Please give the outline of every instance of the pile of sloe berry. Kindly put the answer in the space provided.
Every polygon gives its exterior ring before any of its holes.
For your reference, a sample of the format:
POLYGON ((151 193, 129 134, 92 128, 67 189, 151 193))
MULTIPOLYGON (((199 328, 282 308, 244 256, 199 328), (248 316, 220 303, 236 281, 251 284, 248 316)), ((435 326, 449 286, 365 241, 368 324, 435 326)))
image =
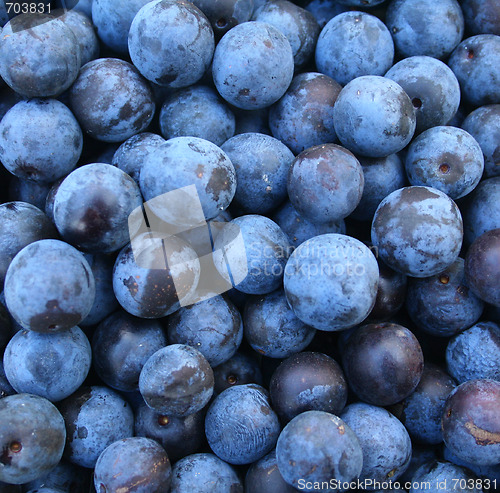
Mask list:
POLYGON ((500 490, 500 0, 17 0, 0 4, 0 493, 258 493, 388 491, 416 493, 481 492, 500 490))

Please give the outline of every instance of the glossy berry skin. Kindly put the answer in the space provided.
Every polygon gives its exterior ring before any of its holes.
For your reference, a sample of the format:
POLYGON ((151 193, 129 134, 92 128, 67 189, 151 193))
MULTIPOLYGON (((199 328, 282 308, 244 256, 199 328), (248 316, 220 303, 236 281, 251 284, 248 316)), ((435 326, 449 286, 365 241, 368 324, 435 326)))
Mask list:
POLYGON ((71 329, 53 334, 44 334, 31 331, 20 331, 15 334, 5 349, 4 358, 4 367, 6 375, 10 383, 18 393, 28 393, 41 396, 53 402, 59 401, 67 397, 79 388, 85 379, 90 369, 92 355, 89 341, 80 328, 72 327, 71 329))
POLYGON ((370 312, 375 302, 379 275, 377 262, 372 252, 360 241, 346 235, 334 234, 327 234, 314 237, 301 244, 292 254, 285 268, 284 287, 287 300, 295 315, 305 323, 319 330, 336 331, 347 329, 362 322, 370 312), (342 303, 337 302, 342 298, 342 303))
POLYGON ((259 385, 263 384, 262 376, 257 359, 244 353, 237 351, 234 356, 214 369, 214 395, 217 395, 226 389, 236 385, 242 385, 250 383, 254 383, 259 385))
POLYGON ((400 418, 402 422, 414 440, 419 443, 432 444, 438 444, 442 442, 443 438, 441 427, 441 420, 446 400, 451 391, 456 387, 456 382, 451 376, 439 367, 426 361, 420 381, 414 392, 394 407, 398 408, 401 407, 400 418))
POLYGON ((179 309, 181 302, 187 304, 198 284, 200 276, 200 265, 195 252, 186 242, 174 236, 158 236, 151 238, 147 232, 133 239, 133 244, 126 245, 119 253, 116 260, 113 273, 113 290, 118 301, 122 307, 132 315, 143 318, 160 318, 168 315, 179 309))
POLYGON ((80 46, 73 32, 63 21, 50 17, 45 14, 22 14, 10 20, 3 28, 0 46, 0 74, 3 80, 16 92, 28 98, 47 97, 57 96, 71 86, 78 74, 81 64, 80 46), (22 57, 23 63, 18 63, 22 57))
POLYGON ((146 129, 153 117, 155 106, 150 87, 132 64, 116 58, 100 58, 87 63, 82 68, 75 82, 70 89, 70 106, 83 131, 95 139, 106 142, 121 142, 146 129))
POLYGON ((500 145, 498 144, 500 140, 500 104, 495 105, 488 105, 478 108, 470 113, 461 124, 462 128, 474 137, 481 147, 484 156, 485 172, 487 178, 500 175, 500 145))
POLYGON ((442 191, 455 200, 463 197, 472 191, 478 184, 482 176, 484 168, 484 158, 481 148, 475 139, 464 130, 455 127, 445 126, 436 126, 423 132, 409 146, 405 162, 406 171, 411 184, 432 187, 442 191))
MULTIPOLYGON (((308 411, 300 414, 287 424, 280 434, 276 448, 276 457, 279 470, 285 481, 296 488, 300 485, 299 480, 313 483, 334 479, 340 482, 349 482, 356 479, 362 471, 363 453, 358 438, 348 425, 338 417, 329 413, 321 411, 308 411)), ((330 488, 324 491, 337 492, 338 488, 330 488)), ((302 491, 314 491, 306 488, 302 491)))
POLYGON ((98 457, 106 447, 118 440, 133 436, 134 416, 129 404, 116 392, 106 387, 100 386, 86 387, 82 385, 79 390, 61 402, 58 406, 61 413, 65 420, 67 435, 64 455, 66 459, 75 464, 88 468, 94 468, 98 457))
POLYGON ((20 484, 28 482, 48 472, 58 464, 63 454, 66 432, 63 418, 57 408, 45 398, 29 394, 17 394, 0 399, 0 418, 2 425, 0 432, 0 446, 2 453, 0 460, 0 481, 12 484, 20 484))
POLYGON ((138 493, 160 493, 169 490, 171 482, 171 467, 169 459, 165 451, 159 444, 152 440, 140 437, 128 437, 115 442, 107 447, 100 455, 95 466, 94 477, 94 484, 97 491, 134 491, 138 493))
POLYGON ((208 443, 215 454, 221 459, 231 464, 249 464, 261 458, 273 449, 276 443, 280 430, 278 418, 270 405, 267 393, 264 388, 254 384, 247 384, 233 387, 224 391, 216 397, 208 409, 205 421, 205 431, 208 443))
POLYGON ((346 342, 342 356, 342 364, 348 383, 357 396, 365 402, 380 406, 390 405, 400 401, 412 393, 419 383, 423 369, 423 355, 419 342, 410 330, 400 325, 392 323, 382 323, 380 324, 367 324, 356 329, 350 336, 346 342))
POLYGON ((143 366, 149 358, 158 350, 167 345, 167 339, 163 329, 159 322, 155 320, 145 320, 134 317, 123 310, 119 310, 104 319, 97 327, 93 334, 92 340, 93 362, 95 371, 105 384, 115 389, 128 392, 138 390, 139 376, 143 366))
POLYGON ((287 188, 290 200, 300 215, 312 222, 319 224, 338 221, 348 216, 357 206, 363 193, 364 179, 360 163, 350 151, 336 144, 324 144, 307 149, 299 154, 293 162, 289 171, 287 188))
POLYGON ((266 295, 252 298, 246 302, 244 312, 244 323, 245 337, 254 350, 263 355, 273 358, 284 358, 301 351, 307 347, 314 337, 315 330, 298 319, 288 305, 284 292, 280 289, 266 295))
POLYGON ((465 382, 458 386, 449 396, 446 402, 442 417, 443 438, 446 445, 454 454, 463 460, 478 465, 491 465, 498 464, 500 460, 500 443, 498 439, 500 431, 500 419, 498 412, 500 401, 500 382, 488 379, 478 379, 465 382))
POLYGON ((463 40, 452 53, 449 59, 448 64, 455 74, 460 84, 464 99, 469 103, 475 106, 500 103, 500 82, 497 76, 497 69, 500 59, 499 51, 500 43, 500 36, 489 34, 481 34, 463 40))
POLYGON ((175 464, 172 471, 172 480, 171 493, 190 493, 195 491, 199 493, 210 493, 214 491, 222 493, 243 493, 243 486, 235 470, 228 464, 211 453, 199 453, 184 457, 175 464), (210 478, 209 482, 206 478, 210 478))
POLYGON ((314 72, 307 72, 295 76, 284 96, 269 109, 269 126, 274 137, 280 140, 295 153, 297 154, 312 146, 328 142, 334 143, 337 139, 333 121, 333 106, 341 89, 340 84, 326 75, 314 72))
POLYGON ((214 262, 220 274, 230 281, 238 291, 248 294, 268 294, 281 286, 284 272, 290 249, 288 238, 278 225, 265 216, 251 214, 238 217, 234 219, 217 235, 214 245, 214 262), (233 242, 235 229, 237 229, 241 235, 243 242, 233 242), (229 267, 233 279, 229 278, 226 265, 229 267))
POLYGON ((29 203, 16 201, 17 202, 7 202, 0 205, 0 285, 3 285, 8 266, 17 253, 23 248, 29 244, 42 239, 54 238, 57 234, 53 226, 50 221, 42 211, 29 203))
POLYGON ((42 210, 44 209, 46 199, 51 188, 51 184, 43 182, 37 182, 12 176, 9 183, 8 197, 10 201, 20 201, 29 203, 42 210))
POLYGON ((126 173, 131 177, 139 184, 140 171, 146 155, 151 152, 154 152, 156 148, 165 143, 165 139, 159 135, 149 132, 142 132, 131 137, 124 142, 115 152, 112 158, 112 164, 126 173))
POLYGON ((248 470, 245 479, 245 493, 260 493, 263 491, 271 491, 274 493, 295 493, 297 490, 287 483, 286 483, 278 469, 275 449, 261 459, 252 464, 248 470))
POLYGON ((311 13, 290 1, 286 0, 270 0, 255 10, 251 20, 267 23, 277 28, 280 32, 284 34, 290 43, 294 59, 294 63, 296 67, 301 67, 309 61, 313 54, 320 30, 318 23, 311 13))
POLYGON ((351 81, 341 90, 334 107, 333 114, 336 133, 342 145, 357 154, 369 157, 384 157, 402 150, 410 141, 415 131, 416 121, 415 110, 410 99, 399 84, 389 79, 374 75, 360 76, 351 81))
POLYGON ((489 379, 500 381, 500 327, 493 322, 482 321, 476 324, 470 328, 452 338, 448 343, 446 350, 446 360, 448 371, 460 384, 473 379, 489 379))
POLYGON ((416 130, 417 134, 431 127, 448 124, 458 110, 461 95, 458 81, 452 70, 444 62, 429 56, 412 56, 404 59, 395 64, 386 72, 385 77, 392 79, 400 85, 409 96, 416 111, 416 130))
POLYGON ((235 131, 235 117, 228 105, 223 102, 215 90, 210 87, 202 85, 195 85, 176 91, 164 101, 159 117, 159 122, 162 134, 165 139, 183 136, 192 136, 205 139, 219 146, 233 136, 235 131))
POLYGON ((433 335, 443 337, 452 336, 473 325, 483 313, 484 303, 469 289, 469 285, 465 278, 464 259, 458 258, 448 268, 436 275, 424 278, 410 278, 408 282, 408 289, 406 301, 406 306, 408 313, 418 328, 433 335))
POLYGON ((193 347, 202 353, 213 368, 226 361, 234 355, 240 345, 243 338, 243 325, 241 315, 233 303, 221 296, 216 296, 187 307, 182 308, 168 318, 168 339, 171 344, 186 344, 193 347))
POLYGON ((400 477, 409 465, 412 447, 410 437, 407 430, 395 416, 385 409, 365 403, 358 402, 348 405, 339 416, 352 430, 358 438, 363 452, 363 467, 359 477, 361 481, 371 480, 379 482, 390 480, 395 481, 400 477))
POLYGON ((16 321, 26 329, 42 332, 52 332, 70 329, 86 317, 93 305, 95 293, 95 282, 89 265, 81 253, 68 244, 58 240, 40 240, 25 247, 18 253, 9 266, 5 280, 5 298, 9 311, 16 321))
MULTIPOLYGON (((181 221, 190 219, 187 212, 180 213, 167 206, 161 198, 153 202, 154 198, 183 187, 195 186, 206 220, 212 219, 227 208, 234 196, 236 188, 236 173, 233 165, 226 153, 213 143, 197 137, 184 136, 172 138, 153 152, 146 155, 140 172, 140 185, 141 191, 151 211, 161 219, 172 224, 177 224, 180 215, 181 221)), ((198 225, 199 219, 195 217, 192 224, 198 225)))
POLYGON ((197 350, 189 346, 181 344, 172 344, 159 350, 150 357, 143 366, 139 380, 139 389, 147 405, 159 413, 181 417, 185 417, 202 409, 209 401, 212 395, 214 383, 213 372, 205 357, 197 350))
POLYGON ((215 50, 212 67, 213 79, 216 87, 220 94, 226 101, 240 109, 253 110, 267 107, 276 102, 287 90, 293 77, 294 63, 292 49, 288 40, 278 29, 267 23, 252 21, 236 26, 221 39, 215 50))
POLYGON ((66 241, 85 251, 93 253, 110 253, 123 247, 130 239, 128 224, 129 215, 137 208, 141 206, 142 200, 139 188, 132 178, 124 172, 112 165, 101 163, 93 163, 78 168, 68 175, 59 186, 54 199, 54 222, 62 237, 66 241))
POLYGON ((469 286, 473 293, 484 301, 496 306, 500 306, 500 265, 499 261, 500 257, 500 229, 495 229, 484 233, 476 239, 467 252, 465 260, 465 276, 469 286))
POLYGON ((138 407, 135 413, 135 435, 152 439, 158 442, 165 450, 171 462, 174 462, 190 454, 197 452, 204 442, 204 411, 202 410, 184 417, 179 417, 160 414, 155 412, 144 403, 138 407))
POLYGON ((380 204, 375 213, 371 229, 372 244, 377 247, 381 259, 390 267, 404 274, 414 277, 427 277, 437 274, 445 269, 457 259, 462 244, 463 226, 461 214, 456 204, 441 191, 429 187, 413 186, 397 190, 388 195, 380 204), (427 212, 432 208, 432 215, 427 212))
POLYGON ((221 148, 229 157, 235 168, 236 174, 236 192, 234 198, 234 202, 242 211, 253 214, 268 214, 283 202, 287 197, 286 183, 291 164, 294 158, 292 151, 276 138, 258 133, 244 133, 233 137, 224 143, 221 148))
POLYGON ((269 388, 273 408, 277 413, 283 422, 287 422, 303 412, 312 410, 328 412, 338 416, 342 412, 347 400, 347 384, 342 370, 335 360, 324 354, 312 352, 303 352, 291 356, 281 363, 275 371, 272 376, 269 388))
POLYGON ((381 20, 371 14, 353 11, 339 14, 329 21, 320 33, 316 47, 315 58, 318 71, 332 78, 343 86, 358 76, 373 75, 382 76, 392 66, 394 55, 394 44, 390 32, 381 20))
POLYGON ((128 48, 133 63, 145 78, 159 85, 178 88, 188 86, 197 82, 203 75, 208 68, 214 51, 214 33, 207 18, 195 5, 181 1, 155 0, 144 5, 138 12, 132 22, 128 36, 128 48))
POLYGON ((404 57, 419 55, 429 56, 440 59, 444 58, 451 53, 461 40, 464 32, 464 20, 460 5, 456 0, 444 0, 437 5, 430 0, 393 0, 388 7, 386 15, 386 24, 393 37, 397 51, 404 57), (420 22, 424 17, 427 22, 420 22))
POLYGON ((83 141, 82 132, 77 121, 69 109, 61 102, 51 99, 31 99, 19 102, 8 111, 0 123, 0 158, 2 163, 8 171, 20 178, 46 183, 55 181, 73 170, 82 152, 83 141))

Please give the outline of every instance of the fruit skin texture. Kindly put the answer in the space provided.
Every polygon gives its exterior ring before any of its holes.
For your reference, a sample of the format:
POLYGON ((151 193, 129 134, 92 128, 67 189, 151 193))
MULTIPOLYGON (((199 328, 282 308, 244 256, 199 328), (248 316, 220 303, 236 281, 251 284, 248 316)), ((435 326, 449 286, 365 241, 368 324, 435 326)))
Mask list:
POLYGON ((216 88, 226 101, 240 109, 253 110, 267 107, 274 103, 286 92, 293 78, 294 64, 292 49, 288 40, 278 29, 267 23, 253 21, 238 25, 225 34, 215 49, 212 67, 213 78, 216 88))
POLYGON ((500 404, 500 382, 488 379, 478 379, 465 382, 458 386, 448 397, 442 417, 443 438, 446 445, 456 456, 465 461, 477 465, 492 465, 500 463, 500 418, 498 411, 500 404))
POLYGON ((28 482, 48 472, 58 464, 63 454, 66 435, 64 420, 57 408, 45 398, 29 394, 17 394, 0 399, 0 420, 2 424, 0 431, 0 447, 2 451, 2 459, 0 463, 0 481, 6 482, 10 484, 20 484, 28 482), (22 449, 18 450, 20 444, 22 449), (13 446, 17 444, 17 449, 13 446))
POLYGON ((231 464, 249 464, 259 459, 271 451, 274 447, 280 431, 279 419, 270 406, 267 391, 255 383, 232 387, 227 389, 217 396, 208 409, 205 422, 205 431, 209 445, 218 457, 231 464))
POLYGON ((437 274, 445 269, 457 259, 462 244, 463 230, 462 218, 458 207, 449 197, 439 190, 428 187, 412 186, 397 190, 388 195, 380 204, 375 213, 371 229, 371 238, 382 260, 393 269, 413 277, 427 277, 437 274))
MULTIPOLYGON (((337 416, 323 411, 308 411, 300 414, 287 424, 280 434, 276 448, 276 453, 278 468, 286 482, 297 488, 300 484, 301 479, 308 482, 329 481, 333 478, 341 482, 349 482, 355 480, 361 472, 363 461, 363 452, 358 438, 348 425, 337 416)), ((331 488, 325 491, 334 493, 340 490, 331 488)), ((305 492, 314 490, 301 488, 305 492)))
POLYGON ((369 75, 358 77, 349 82, 341 91, 336 101, 333 112, 335 131, 341 143, 352 152, 368 157, 384 157, 402 150, 410 141, 415 131, 416 125, 416 117, 415 110, 410 99, 399 84, 389 79, 378 76, 369 75))
POLYGON ((325 234, 310 239, 300 245, 292 254, 285 268, 284 287, 287 300, 295 315, 305 323, 319 330, 332 331, 344 330, 360 323, 366 318, 375 303, 379 273, 377 262, 372 252, 360 241, 346 235, 334 234, 325 234))
POLYGON ((284 480, 277 466, 276 454, 275 449, 261 459, 252 464, 248 470, 245 479, 245 493, 260 493, 264 491, 271 491, 274 493, 295 493, 297 490, 287 483, 284 480))
POLYGON ((5 280, 5 288, 4 292, 7 306, 11 314, 23 328, 40 332, 51 332, 70 329, 86 317, 93 305, 95 293, 95 282, 89 265, 82 254, 73 247, 59 240, 46 239, 31 243, 18 253, 9 266, 5 280))

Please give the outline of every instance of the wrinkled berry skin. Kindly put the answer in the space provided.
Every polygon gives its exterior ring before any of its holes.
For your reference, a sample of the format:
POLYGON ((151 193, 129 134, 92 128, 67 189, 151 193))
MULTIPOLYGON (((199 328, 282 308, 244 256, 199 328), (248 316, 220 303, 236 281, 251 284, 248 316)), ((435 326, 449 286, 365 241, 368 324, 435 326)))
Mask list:
POLYGON ((358 77, 349 82, 341 91, 336 101, 333 112, 335 129, 340 142, 352 152, 368 157, 384 157, 402 150, 410 141, 415 131, 416 123, 416 117, 415 110, 410 99, 399 84, 387 78, 371 75, 358 77))
POLYGON ((411 184, 432 187, 445 193, 454 200, 461 198, 471 192, 478 184, 482 176, 484 168, 484 158, 481 148, 475 139, 463 129, 449 126, 436 126, 425 131, 412 141, 408 149, 405 162, 406 171, 411 184))
MULTIPOLYGON (((276 457, 279 470, 286 482, 297 488, 300 479, 313 483, 335 479, 341 482, 349 482, 355 480, 362 471, 363 455, 361 445, 356 435, 347 424, 335 415, 321 411, 307 411, 297 416, 285 426, 278 439, 276 450, 276 457)), ((322 490, 331 493, 342 491, 336 488, 330 488, 322 490)), ((314 490, 306 488, 301 490, 311 492, 314 490)))
POLYGON ((128 437, 115 442, 107 447, 100 455, 95 466, 94 477, 94 484, 97 491, 133 491, 139 493, 161 493, 169 490, 171 482, 171 467, 169 459, 164 449, 154 441, 146 438, 138 437, 128 437))
POLYGON ((102 163, 93 163, 78 168, 68 175, 60 185, 55 195, 53 212, 55 224, 63 239, 80 249, 92 253, 109 253, 120 249, 130 241, 129 227, 129 215, 142 204, 142 197, 138 186, 131 177, 121 170, 111 165, 102 163))
POLYGON ((419 383, 423 369, 423 355, 419 342, 410 330, 400 325, 392 323, 382 323, 365 325, 356 329, 350 336, 346 342, 342 356, 342 365, 348 382, 351 388, 359 398, 368 403, 380 406, 390 405, 400 401, 412 393, 419 383))
POLYGON ((275 27, 286 36, 291 45, 295 66, 300 67, 309 61, 313 54, 320 30, 318 23, 311 13, 295 4, 290 1, 284 0, 270 0, 255 10, 253 15, 252 20, 267 23, 275 27))
POLYGON ((484 301, 496 306, 500 306, 500 229, 495 229, 486 232, 476 239, 467 252, 465 263, 465 275, 469 286, 473 293, 484 301))
POLYGON ((500 103, 500 81, 498 77, 498 67, 500 63, 500 36, 489 34, 481 34, 463 40, 452 53, 449 59, 448 64, 455 74, 459 82, 464 99, 469 103, 475 106, 500 103))
POLYGON ((404 274, 415 277, 427 277, 437 274, 445 269, 457 259, 462 245, 463 229, 462 217, 457 206, 447 195, 436 189, 420 186, 411 186, 394 191, 381 202, 374 215, 371 230, 372 244, 377 247, 381 259, 390 267, 404 274))
POLYGON ((314 337, 315 330, 298 319, 288 305, 284 292, 280 289, 266 295, 252 298, 246 302, 244 312, 245 338, 255 351, 268 357, 277 358, 284 358, 301 351, 307 347, 314 337))
POLYGON ((80 71, 78 77, 69 92, 71 109, 83 130, 90 136, 98 140, 106 142, 121 142, 142 131, 148 126, 154 115, 155 105, 150 87, 134 66, 127 62, 116 58, 100 58, 87 63, 80 71))
POLYGON ((380 482, 388 480, 396 481, 407 468, 410 460, 412 447, 410 437, 406 429, 396 417, 383 408, 359 402, 347 406, 340 415, 341 419, 351 428, 358 438, 363 452, 363 468, 359 477, 362 482, 368 479, 380 482))
POLYGON ((172 482, 171 493, 211 493, 215 491, 222 493, 243 493, 243 486, 235 470, 228 464, 211 453, 199 453, 184 457, 175 464, 172 471, 172 482), (209 482, 206 478, 210 478, 209 482))
POLYGON ((459 490, 468 493, 481 493, 483 489, 474 487, 476 478, 469 470, 446 461, 432 461, 424 464, 416 470, 412 479, 412 486, 409 493, 420 493, 430 489, 434 491, 440 490, 444 493, 451 493, 459 490), (465 489, 461 486, 457 489, 460 484, 468 486, 465 489))
POLYGON ((82 151, 83 141, 82 132, 77 121, 69 109, 61 102, 51 99, 30 99, 18 103, 12 107, 2 119, 0 125, 0 158, 2 163, 8 171, 20 178, 45 183, 52 182, 66 175, 74 169, 82 151))
POLYGON ((15 320, 26 329, 42 332, 52 332, 71 329, 87 316, 93 304, 95 295, 95 282, 89 265, 82 254, 73 247, 59 240, 39 240, 22 249, 11 262, 7 271, 4 294, 9 311, 15 320))
POLYGON ((474 137, 481 147, 484 157, 485 177, 500 176, 500 103, 493 105, 488 105, 478 108, 470 113, 464 120, 461 125, 462 128, 474 137))
POLYGON ((409 315, 418 328, 435 336, 447 337, 452 336, 469 327, 477 321, 481 315, 485 304, 471 291, 465 278, 464 259, 457 258, 457 260, 439 274, 424 278, 409 278, 408 283, 408 288, 406 300, 406 307, 409 315))
POLYGON ((269 126, 274 137, 280 140, 290 148, 293 152, 297 154, 310 147, 327 142, 333 143, 337 141, 333 120, 333 107, 341 88, 340 84, 326 75, 309 71, 295 76, 283 97, 270 108, 269 115, 269 126))
POLYGON ((500 404, 500 382, 488 379, 480 379, 466 381, 452 391, 447 400, 442 417, 442 426, 444 442, 449 449, 462 460, 478 465, 492 465, 500 463, 500 418, 498 411, 500 404))
POLYGON ((106 387, 100 386, 86 387, 82 386, 73 394, 59 404, 59 409, 65 421, 67 434, 64 457, 73 463, 88 468, 94 468, 98 457, 106 447, 118 440, 133 436, 134 416, 129 404, 116 392, 106 387))
POLYGON ((447 397, 456 386, 454 379, 439 367, 430 363, 426 362, 424 368, 420 381, 414 392, 394 407, 402 407, 400 418, 412 438, 419 443, 432 444, 438 444, 442 442, 443 438, 441 427, 441 419, 447 397))
POLYGON ((57 96, 70 87, 76 78, 81 65, 81 56, 78 42, 73 32, 63 21, 44 14, 21 14, 10 20, 3 28, 0 44, 0 74, 3 80, 16 92, 28 98, 44 98, 57 96))
POLYGON ((19 201, 0 204, 0 286, 3 285, 8 266, 17 253, 23 248, 29 244, 42 239, 54 238, 57 234, 53 226, 43 212, 36 207, 28 203, 19 201))
POLYGON ((253 463, 248 470, 245 479, 245 493, 261 493, 264 491, 269 491, 275 493, 295 493, 297 490, 287 483, 286 483, 278 469, 275 449, 261 459, 253 463))
POLYGON ((335 360, 324 354, 312 352, 303 352, 291 356, 281 363, 275 371, 272 376, 269 388, 272 405, 282 421, 286 423, 301 413, 312 410, 328 412, 338 416, 343 410, 347 400, 347 384, 342 370, 335 360))
POLYGON ((92 356, 90 344, 87 338, 80 328, 72 327, 71 329, 53 334, 43 334, 32 331, 20 331, 15 334, 5 349, 4 358, 4 367, 6 375, 11 385, 20 393, 28 393, 41 396, 53 402, 59 401, 67 397, 77 390, 85 379, 90 369, 92 356))
POLYGON ((198 412, 184 417, 179 417, 157 413, 144 403, 142 403, 135 412, 135 435, 152 439, 158 442, 165 450, 171 462, 174 462, 190 454, 197 452, 205 441, 204 436, 204 409, 198 412))
POLYGON ((338 221, 348 216, 357 206, 362 196, 364 184, 364 178, 362 168, 359 162, 351 152, 337 144, 324 144, 307 149, 298 155, 293 162, 289 171, 287 187, 290 200, 299 214, 314 223, 320 224, 338 221))
POLYGON ((458 110, 461 95, 458 81, 452 70, 445 64, 438 59, 427 56, 413 56, 399 61, 386 72, 385 77, 393 80, 399 84, 409 96, 416 111, 416 130, 417 134, 431 127, 448 124, 458 110))
POLYGON ((386 15, 386 24, 393 37, 397 51, 404 57, 423 55, 441 59, 449 55, 462 39, 464 28, 464 20, 460 5, 456 0, 444 0, 436 3, 431 0, 393 0, 388 7, 386 15), (422 22, 425 17, 426 21, 422 22))
POLYGON ((187 345, 179 344, 172 344, 159 350, 150 357, 143 366, 139 380, 139 389, 147 405, 159 413, 181 417, 185 417, 202 409, 209 401, 212 395, 214 383, 213 371, 204 356, 197 350, 187 345))
POLYGON ((327 23, 320 33, 316 47, 315 58, 318 71, 330 77, 342 85, 346 84, 357 77, 367 75, 375 75, 382 76, 392 66, 394 55, 394 44, 389 31, 382 21, 370 14, 356 11, 342 13, 336 16, 327 23))
POLYGON ((0 481, 12 484, 20 484, 28 482, 48 472, 58 464, 62 457, 66 435, 63 418, 55 406, 43 397, 27 394, 17 394, 0 399, 0 421, 3 425, 0 429, 0 448, 2 452, 0 459, 0 481))
POLYGON ((263 388, 255 384, 247 384, 233 387, 226 390, 217 396, 208 409, 205 421, 205 431, 208 442, 211 448, 218 457, 231 464, 249 464, 261 458, 274 448, 280 431, 279 419, 270 406, 267 391, 263 388))
POLYGON ((312 238, 301 244, 292 254, 285 268, 284 287, 287 300, 295 315, 305 323, 319 330, 336 331, 347 329, 361 323, 367 316, 375 303, 379 274, 377 262, 372 252, 360 241, 348 236, 337 234, 327 234, 312 238))
POLYGON ((240 109, 253 110, 267 107, 274 103, 286 92, 293 78, 294 64, 292 49, 288 40, 278 29, 267 23, 252 21, 236 26, 221 39, 215 50, 212 67, 213 79, 216 87, 220 94, 226 101, 240 109))
POLYGON ((146 361, 158 350, 167 345, 167 339, 163 329, 159 322, 155 320, 143 320, 135 317, 120 309, 103 320, 97 327, 92 338, 92 349, 94 369, 98 375, 106 384, 115 389, 128 392, 138 390, 139 375, 146 361))
POLYGON ((215 90, 207 86, 198 85, 181 89, 169 96, 163 103, 159 117, 159 122, 162 134, 165 139, 183 136, 192 136, 205 139, 219 146, 233 136, 235 131, 235 117, 228 105, 223 102, 215 90))
POLYGON ((192 3, 179 0, 172 1, 166 0, 155 0, 144 5, 138 12, 132 22, 128 36, 128 48, 133 63, 145 78, 159 85, 177 88, 188 86, 195 83, 201 78, 208 68, 214 51, 214 33, 206 16, 192 3))
POLYGON ((448 371, 460 384, 472 379, 492 379, 500 382, 500 327, 493 322, 484 321, 476 324, 470 328, 459 334, 450 340, 446 349, 446 360, 448 371))

